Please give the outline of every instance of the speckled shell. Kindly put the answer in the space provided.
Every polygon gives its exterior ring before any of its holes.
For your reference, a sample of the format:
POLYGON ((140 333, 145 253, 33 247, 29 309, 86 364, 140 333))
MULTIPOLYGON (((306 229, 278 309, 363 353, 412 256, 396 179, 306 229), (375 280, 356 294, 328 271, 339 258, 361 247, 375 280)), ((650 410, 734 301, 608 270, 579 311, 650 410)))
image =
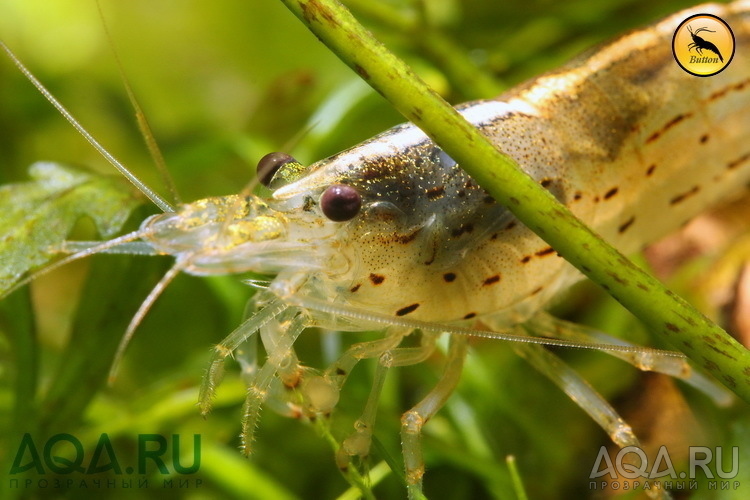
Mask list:
MULTIPOLYGON (((518 87, 494 100, 467 103, 457 108, 574 213, 622 251, 630 253, 670 231, 708 207, 746 190, 750 174, 750 62, 745 49, 750 46, 750 16, 747 3, 728 6, 704 5, 674 15, 646 29, 632 32, 560 69, 518 87), (715 77, 699 78, 682 71, 674 61, 670 43, 675 29, 683 19, 696 12, 714 13, 727 21, 734 31, 738 49, 731 65, 715 77)), ((348 269, 318 280, 320 292, 350 305, 387 314, 431 321, 454 321, 492 313, 503 315, 509 324, 525 319, 580 275, 472 180, 415 126, 406 123, 348 150, 311 166, 303 178, 276 191, 270 205, 305 196, 310 213, 324 188, 336 182, 354 186, 364 198, 361 214, 336 229, 336 253, 346 257, 348 269)))

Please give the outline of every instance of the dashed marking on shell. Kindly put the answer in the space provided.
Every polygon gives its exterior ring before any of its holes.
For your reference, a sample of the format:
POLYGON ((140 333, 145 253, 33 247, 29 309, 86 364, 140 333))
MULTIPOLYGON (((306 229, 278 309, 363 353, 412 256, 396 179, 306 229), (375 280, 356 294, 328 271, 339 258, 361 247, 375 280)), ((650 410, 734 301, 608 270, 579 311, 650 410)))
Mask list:
POLYGON ((635 216, 631 216, 630 218, 621 224, 618 228, 618 232, 621 234, 631 227, 635 220, 635 216))
POLYGON ((359 284, 354 285, 350 290, 351 293, 355 293, 360 289, 361 285, 361 283, 357 283, 359 284))
POLYGON ((680 114, 675 117, 668 122, 660 129, 655 132, 645 140, 647 144, 656 141, 659 137, 665 133, 671 128, 677 125, 681 122, 693 116, 692 112, 680 114))
POLYGON ((516 205, 520 205, 520 201, 516 198, 514 197, 510 197, 509 199, 512 203, 516 205))
POLYGON ((517 223, 516 221, 511 221, 506 225, 504 229, 506 230, 510 230, 516 227, 517 223))
POLYGON ((451 272, 447 272, 449 273, 444 273, 443 276, 444 281, 449 283, 454 281, 456 278, 456 274, 451 272))
POLYGON ((701 144, 705 144, 709 139, 709 135, 707 134, 705 134, 700 137, 699 141, 701 144))
POLYGON ((420 305, 421 304, 416 303, 402 308, 397 311, 396 314, 398 316, 403 316, 408 314, 416 310, 420 305))
POLYGON ((649 166, 646 171, 646 176, 650 177, 654 172, 656 168, 656 166, 657 165, 653 164, 649 166))
POLYGON ((385 276, 372 273, 368 276, 373 285, 380 285, 385 280, 385 276))
POLYGON ((700 187, 696 185, 689 190, 674 197, 669 201, 670 205, 675 205, 680 203, 686 199, 696 194, 700 191, 700 187))
POLYGON ((729 375, 723 375, 722 377, 724 381, 725 381, 727 386, 731 387, 732 389, 736 388, 736 380, 732 377, 729 375))
POLYGON ((541 292, 544 288, 543 286, 540 286, 538 287, 532 291, 530 295, 535 295, 541 292))
POLYGON ((501 278, 499 274, 486 278, 483 282, 482 286, 489 286, 491 285, 499 282, 501 278))
POLYGON ((540 250, 535 253, 536 256, 541 257, 547 256, 552 254, 556 251, 551 247, 547 247, 540 250))
POLYGON ((731 170, 737 167, 743 163, 750 159, 750 152, 748 152, 736 159, 727 163, 727 169, 731 170))
POLYGON ((619 188, 618 187, 614 187, 610 189, 604 194, 604 199, 607 200, 611 198, 617 194, 619 190, 619 188))
POLYGON ((442 186, 437 186, 429 189, 426 191, 426 195, 428 199, 433 200, 441 198, 444 195, 445 191, 445 187, 441 185, 442 186))
POLYGON ((414 240, 419 232, 421 231, 421 228, 420 228, 407 235, 396 235, 395 240, 399 243, 403 244, 407 244, 414 240))
POLYGON ((476 315, 476 313, 475 312, 471 312, 464 315, 463 319, 470 319, 475 317, 476 315))
POLYGON ((667 322, 665 324, 665 328, 670 331, 677 333, 681 332, 681 329, 677 326, 671 323, 667 322))
POLYGON ((492 196, 488 195, 483 198, 483 202, 488 205, 490 205, 496 203, 496 201, 492 196))
POLYGON ((740 91, 744 89, 750 82, 750 78, 736 84, 728 86, 718 91, 711 95, 708 99, 709 101, 717 99, 723 97, 731 91, 740 91))
POLYGON ((642 283, 637 283, 637 287, 647 292, 651 291, 650 290, 650 288, 644 284, 642 283))

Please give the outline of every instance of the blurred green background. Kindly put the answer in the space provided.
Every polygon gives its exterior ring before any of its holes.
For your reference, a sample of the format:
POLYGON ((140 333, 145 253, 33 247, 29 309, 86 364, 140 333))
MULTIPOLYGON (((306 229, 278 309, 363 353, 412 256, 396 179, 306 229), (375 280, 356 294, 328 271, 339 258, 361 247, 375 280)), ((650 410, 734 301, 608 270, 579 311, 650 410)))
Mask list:
MULTIPOLYGON (((356 498, 334 464, 332 449, 313 426, 264 411, 257 437, 257 453, 247 461, 237 450, 243 388, 231 361, 213 413, 203 420, 196 409, 197 390, 211 347, 238 324, 251 291, 232 277, 209 279, 179 276, 138 329, 114 386, 105 386, 111 353, 142 300, 170 264, 170 259, 103 255, 52 272, 0 304, 0 498, 356 498), (18 475, 20 488, 10 488, 9 470, 24 432, 30 433, 41 450, 48 435, 72 433, 85 446, 87 464, 101 434, 108 434, 121 465, 134 464, 138 434, 180 435, 185 465, 192 463, 191 436, 201 434, 201 468, 195 475, 171 477, 151 469, 144 475, 18 475), (146 478, 150 488, 122 488, 121 482, 146 478), (115 488, 95 488, 92 480, 116 479, 115 488), (70 487, 53 488, 54 479, 70 487)), ((334 153, 403 120, 318 42, 277 0, 100 1, 124 71, 148 119, 184 200, 238 192, 253 175, 256 161, 268 151, 286 150, 305 164, 334 153)), ((574 404, 500 342, 475 342, 461 385, 450 402, 425 428, 426 494, 431 498, 515 498, 504 457, 515 455, 530 498, 580 498, 607 494, 588 490, 589 474, 600 446, 609 444, 606 435, 574 404)), ((582 50, 691 4, 683 1, 536 0, 497 2, 482 0, 347 1, 357 16, 452 103, 480 97, 479 92, 510 86, 559 65, 582 50), (480 75, 462 84, 455 67, 475 66, 480 75), (406 31, 419 18, 430 28, 406 31)), ((95 3, 90 0, 3 0, 0 4, 0 36, 67 107, 115 155, 151 186, 165 193, 138 129, 95 3)), ((705 445, 735 444, 747 455, 747 407, 719 410, 703 395, 645 375, 601 353, 560 350, 560 354, 639 427, 646 438, 665 439, 655 428, 672 430, 670 439, 705 445)), ((50 160, 112 173, 112 169, 24 79, 5 57, 0 62, 0 183, 21 182, 33 161, 50 160)), ((415 368, 390 371, 378 416, 372 466, 386 458, 399 460, 399 416, 434 385, 441 368, 439 357, 415 368)), ((645 344, 654 343, 629 314, 591 286, 583 285, 559 309, 559 313, 645 344)), ((375 364, 363 361, 349 380, 331 425, 337 438, 348 434, 365 401, 375 364)), ((296 344, 299 355, 309 366, 324 367, 331 349, 340 349, 364 337, 345 334, 332 339, 311 331, 296 344)), ((406 492, 397 474, 385 472, 372 488, 378 498, 403 498, 406 492)), ((742 492, 701 489, 695 498, 729 498, 742 492)), ((76 229, 76 239, 96 239, 85 220, 76 229)), ((154 210, 145 206, 130 222, 130 228, 154 210)))

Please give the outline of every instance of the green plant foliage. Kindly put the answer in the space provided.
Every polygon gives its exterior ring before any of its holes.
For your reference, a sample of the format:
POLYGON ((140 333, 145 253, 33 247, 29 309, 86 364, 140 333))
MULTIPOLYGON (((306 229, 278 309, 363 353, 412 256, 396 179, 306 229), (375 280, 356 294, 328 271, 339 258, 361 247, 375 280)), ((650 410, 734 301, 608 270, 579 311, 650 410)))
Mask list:
POLYGON ((119 178, 95 176, 81 170, 49 162, 38 162, 29 167, 30 182, 0 186, 0 210, 4 216, 0 220, 0 254, 4 255, 0 267, 0 293, 4 292, 21 276, 32 268, 47 263, 56 257, 54 247, 66 239, 76 222, 84 215, 91 217, 102 238, 112 237, 123 225, 131 212, 140 202, 139 197, 119 178))

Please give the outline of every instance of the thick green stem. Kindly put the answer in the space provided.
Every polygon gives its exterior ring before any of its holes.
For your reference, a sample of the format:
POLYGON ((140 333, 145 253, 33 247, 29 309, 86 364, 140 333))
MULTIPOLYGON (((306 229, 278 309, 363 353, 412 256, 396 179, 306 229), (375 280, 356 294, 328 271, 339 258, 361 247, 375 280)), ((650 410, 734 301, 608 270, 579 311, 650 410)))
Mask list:
POLYGON ((548 192, 521 170, 514 161, 501 152, 413 73, 408 66, 391 53, 357 22, 347 9, 334 0, 282 0, 325 44, 374 88, 391 102, 404 116, 422 129, 453 158, 487 191, 578 269, 605 289, 652 330, 664 336, 668 343, 685 354, 746 401, 750 402, 750 352, 685 301, 664 287, 660 282, 637 267, 615 249, 601 239, 576 218, 548 192))

